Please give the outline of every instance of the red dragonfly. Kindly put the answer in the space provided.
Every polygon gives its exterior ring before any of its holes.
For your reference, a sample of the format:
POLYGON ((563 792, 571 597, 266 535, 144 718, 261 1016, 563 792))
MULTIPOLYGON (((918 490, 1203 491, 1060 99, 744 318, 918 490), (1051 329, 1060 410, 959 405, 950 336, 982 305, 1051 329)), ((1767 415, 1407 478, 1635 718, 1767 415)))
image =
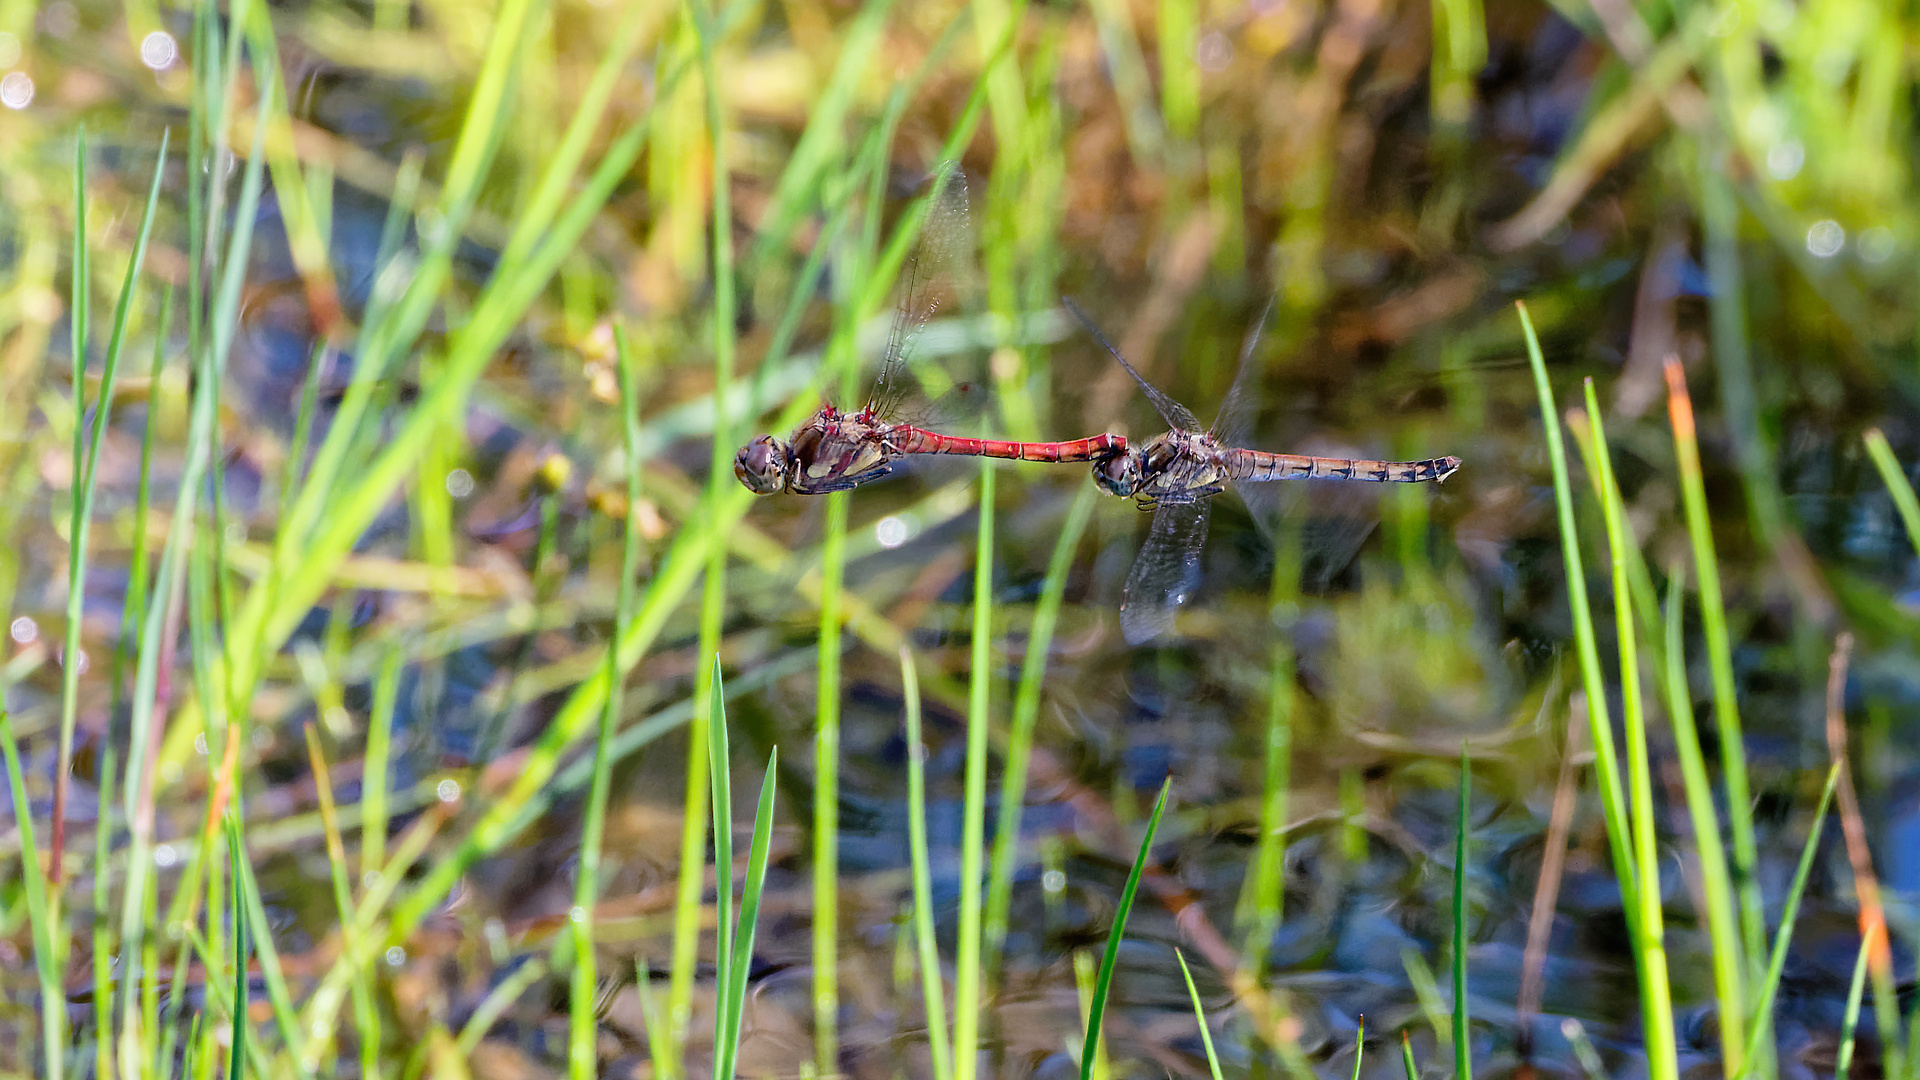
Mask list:
POLYGON ((897 307, 879 372, 867 405, 856 412, 842 412, 829 403, 800 425, 789 440, 763 433, 737 452, 733 470, 742 484, 757 494, 820 494, 851 489, 889 475, 897 458, 909 455, 946 454, 1045 462, 1093 462, 1126 453, 1126 440, 1111 433, 1059 442, 1019 442, 951 436, 892 419, 907 392, 907 373, 915 343, 943 301, 955 259, 964 256, 969 245, 968 192, 965 175, 951 162, 936 175, 932 204, 897 307))
POLYGON ((1135 499, 1142 510, 1155 511, 1150 533, 1124 585, 1121 612, 1122 633, 1130 644, 1141 644, 1172 628, 1176 612, 1197 587, 1200 551, 1207 531, 1211 499, 1228 485, 1300 478, 1315 478, 1408 483, 1444 480, 1460 467, 1461 458, 1450 456, 1414 461, 1385 461, 1284 454, 1238 448, 1252 417, 1251 358, 1267 318, 1265 313, 1245 340, 1238 370, 1212 430, 1202 430, 1192 412, 1146 380, 1106 338, 1078 305, 1063 297, 1063 304, 1126 370, 1172 429, 1130 449, 1095 461, 1095 483, 1111 494, 1135 499))

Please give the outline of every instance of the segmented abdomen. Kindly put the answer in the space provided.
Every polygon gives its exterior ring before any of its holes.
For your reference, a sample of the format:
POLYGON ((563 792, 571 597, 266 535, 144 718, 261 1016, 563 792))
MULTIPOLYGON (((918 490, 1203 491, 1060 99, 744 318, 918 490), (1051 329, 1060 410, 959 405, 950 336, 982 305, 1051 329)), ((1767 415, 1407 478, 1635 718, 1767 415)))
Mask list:
POLYGON ((886 441, 890 448, 899 454, 947 454, 1042 462, 1089 462, 1126 449, 1125 439, 1108 433, 1076 440, 1051 442, 1020 442, 951 436, 908 425, 902 425, 888 430, 886 441))
POLYGON ((1282 454, 1240 449, 1225 451, 1223 464, 1234 479, 1254 482, 1300 478, 1326 478, 1378 482, 1408 483, 1444 480, 1460 467, 1461 459, 1453 456, 1413 461, 1389 461, 1337 458, 1282 454))

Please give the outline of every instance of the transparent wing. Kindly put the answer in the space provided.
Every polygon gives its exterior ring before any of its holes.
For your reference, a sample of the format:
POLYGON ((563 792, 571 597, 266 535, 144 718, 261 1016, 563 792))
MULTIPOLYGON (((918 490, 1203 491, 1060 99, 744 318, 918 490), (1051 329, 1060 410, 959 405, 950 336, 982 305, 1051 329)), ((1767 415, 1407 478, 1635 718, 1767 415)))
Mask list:
POLYGON ((957 296, 964 264, 971 257, 972 237, 967 180, 957 162, 944 162, 932 179, 918 245, 901 273, 903 282, 885 350, 867 407, 870 414, 890 418, 912 387, 908 370, 914 357, 915 344, 933 316, 957 296))
POLYGON ((1146 380, 1107 339, 1090 318, 1071 298, 1062 296, 1061 303, 1131 376, 1162 417, 1171 427, 1197 432, 1202 430, 1195 417, 1190 411, 1146 380))
POLYGON ((1143 643, 1171 630, 1178 609, 1199 586, 1200 554, 1209 524, 1210 502, 1205 499, 1190 503, 1162 503, 1156 510, 1150 533, 1124 585, 1120 624, 1126 641, 1134 646, 1143 643))
POLYGON ((1271 317, 1274 301, 1270 296, 1258 319, 1249 330, 1244 340, 1235 376, 1218 413, 1212 432, 1222 444, 1231 447, 1246 447, 1256 410, 1257 396, 1254 390, 1260 365, 1254 363, 1255 353, 1271 317))
POLYGON ((1277 550, 1285 547, 1301 566, 1301 585, 1308 593, 1320 593, 1353 561, 1381 519, 1381 499, 1399 496, 1398 488, 1412 487, 1405 497, 1432 495, 1415 485, 1381 485, 1330 479, 1302 479, 1259 483, 1237 481, 1233 486, 1246 504, 1254 525, 1277 550))

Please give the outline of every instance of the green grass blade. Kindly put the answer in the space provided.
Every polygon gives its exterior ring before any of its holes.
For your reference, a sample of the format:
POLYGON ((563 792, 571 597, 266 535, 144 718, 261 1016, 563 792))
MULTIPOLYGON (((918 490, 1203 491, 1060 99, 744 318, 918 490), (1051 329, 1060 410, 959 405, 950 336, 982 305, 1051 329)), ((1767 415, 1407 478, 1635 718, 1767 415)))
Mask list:
MULTIPOLYGON (((1780 925, 1755 1007, 1756 1017, 1770 1019, 1799 908, 1820 841, 1826 816, 1836 788, 1844 762, 1836 762, 1831 768, 1816 810, 1814 819, 1781 914, 1780 925)), ((1749 1075, 1758 1056, 1760 1040, 1772 1026, 1766 1022, 1756 1022, 1749 1033, 1745 1058, 1749 1075)), ((1733 1080, 1744 1080, 1745 1074, 1735 1074, 1733 1080)))
POLYGON ((1920 554, 1920 502, 1884 435, 1877 427, 1866 431, 1863 441, 1874 465, 1888 489, 1916 552, 1920 554))
MULTIPOLYGON (((575 962, 570 1009, 569 1073, 578 1080, 596 1075, 595 1037, 597 1033, 595 1001, 598 981, 593 945, 593 910, 600 892, 599 876, 615 746, 614 736, 623 708, 625 672, 619 668, 617 650, 608 649, 605 660, 610 688, 596 736, 591 783, 583 826, 581 862, 573 916, 575 962)), ((614 327, 627 489, 627 515, 623 530, 621 570, 612 636, 616 640, 632 616, 641 551, 641 496, 638 446, 640 431, 635 362, 624 327, 614 327)))
POLYGON ((1213 1042, 1210 1029, 1201 1000, 1189 968, 1182 952, 1176 947, 1175 952, 1192 1005, 1204 1048, 1212 1080, 1223 1080, 1222 1070, 1213 1042))
POLYGON ((1861 1009, 1870 953, 1875 941, 1872 933, 1863 936, 1849 988, 1834 1071, 1835 1077, 1843 1078, 1848 1077, 1855 1048, 1855 1034, 1861 1009))
MULTIPOLYGON (((234 885, 247 914, 249 932, 245 938, 246 951, 257 956, 260 973, 276 1023, 287 1046, 295 1046, 300 1038, 296 1008, 273 940, 266 910, 251 863, 243 860, 235 864, 234 885)), ((304 1080, 313 1076, 313 1071, 301 1057, 293 1056, 288 1071, 304 1080)), ((237 811, 230 817, 229 828, 234 839, 241 839, 241 816, 237 811)))
POLYGON ((1419 1072, 1407 1032, 1403 1029, 1400 1033, 1400 1043, 1402 1051, 1402 1058, 1403 1072, 1406 1080, 1419 1080, 1419 1072))
MULTIPOLYGON (((73 391, 73 437, 71 449, 67 609, 61 660, 62 690, 58 749, 49 833, 50 855, 47 871, 53 889, 49 896, 56 919, 60 918, 62 870, 74 736, 77 726, 81 613, 84 600, 86 472, 86 437, 85 376, 90 334, 89 322, 90 272, 88 265, 86 166, 86 133, 83 126, 76 133, 74 152, 74 230, 71 269, 70 315, 71 329, 71 380, 73 391)), ((108 400, 104 385, 99 405, 104 413, 108 400)))
POLYGON ((983 967, 982 942, 982 853, 985 842, 985 797, 990 727, 993 553, 995 472, 989 458, 981 458, 973 597, 959 899, 960 905, 956 952, 954 1051, 957 1080, 973 1080, 976 1070, 983 967))
MULTIPOLYGON (((1169 136, 1183 143, 1190 143, 1198 137, 1202 95, 1202 76, 1197 57, 1201 16, 1197 0, 1161 0, 1159 7, 1159 44, 1157 55, 1161 76, 1162 111, 1169 136)), ((1192 151, 1192 146, 1181 146, 1183 150, 1192 151)), ((1184 162, 1191 167, 1198 162, 1184 162)))
POLYGON ((646 1032, 649 1062, 657 1076, 671 1075, 675 1064, 671 1058, 672 1050, 670 1031, 671 1025, 662 1003, 652 988, 651 971, 644 957, 636 958, 636 988, 646 1032))
POLYGON ((760 793, 749 854, 748 869, 739 910, 739 922, 731 934, 732 954, 721 970, 717 1025, 726 1024, 725 1040, 716 1033, 714 1080, 732 1080, 742 1026, 758 913, 763 896, 771 839, 778 751, 777 747, 770 753, 760 793))
MULTIPOLYGON (((353 924, 352 871, 341 831, 329 766, 315 725, 308 721, 302 728, 321 818, 336 915, 343 939, 349 952, 359 953, 364 949, 357 926, 353 924)), ((361 1051, 360 1064, 363 1075, 378 1075, 381 1071, 381 1019, 374 997, 371 973, 364 970, 357 973, 352 986, 355 1033, 361 1051)))
POLYGON ((1117 965, 1119 948, 1124 936, 1126 922, 1137 894, 1140 881, 1151 855, 1151 846, 1168 801, 1172 778, 1170 774, 1164 781, 1152 813, 1147 823, 1141 845, 1116 908, 1114 919, 1099 968, 1095 988, 1088 1006, 1087 1028, 1081 1059, 1081 1080, 1089 1080, 1100 1039, 1102 1020, 1117 965))
POLYGON ((732 939, 732 872, 733 850, 729 761, 730 755, 719 656, 715 654, 710 677, 714 691, 708 697, 707 752, 715 884, 715 905, 718 969, 716 977, 723 986, 728 982, 728 966, 734 955, 732 939))
MULTIPOLYGON (((114 828, 111 813, 111 796, 116 769, 115 749, 111 741, 106 741, 102 748, 98 787, 96 793, 94 852, 91 870, 93 893, 91 900, 92 952, 97 957, 117 955, 111 936, 111 920, 99 917, 109 906, 108 883, 111 866, 110 855, 114 828)), ((96 963, 93 967, 95 1066, 97 1076, 110 1076, 116 973, 128 999, 132 997, 137 984, 132 977, 138 970, 133 963, 123 963, 115 973, 108 965, 96 963)))
POLYGON ((1720 824, 1688 694, 1683 652, 1681 570, 1677 565, 1669 572, 1669 593, 1666 606, 1665 652, 1667 707, 1698 860, 1701 893, 1705 908, 1701 914, 1708 927, 1723 1058, 1730 1073, 1743 1068, 1746 1018, 1745 981, 1746 964, 1735 906, 1735 894, 1720 835, 1720 824))
POLYGON ((1129 6, 1117 0, 1093 0, 1090 4, 1108 73, 1120 104, 1126 137, 1134 162, 1145 170, 1160 171, 1166 164, 1166 142, 1161 117, 1154 108, 1151 79, 1139 38, 1134 30, 1129 6))
POLYGON ((1441 0, 1432 5, 1434 47, 1430 75, 1431 110, 1437 127, 1457 149, 1466 136, 1464 130, 1474 111, 1475 80, 1485 65, 1487 49, 1485 17, 1480 0, 1441 0))
POLYGON ((151 507, 154 449, 160 425, 152 421, 159 413, 165 350, 171 330, 174 289, 170 283, 163 291, 148 378, 148 391, 145 404, 147 421, 144 425, 140 462, 131 528, 132 548, 129 558, 128 579, 121 621, 121 636, 116 645, 110 688, 113 709, 117 711, 122 702, 125 666, 137 642, 134 630, 144 619, 150 575, 148 556, 147 531, 151 507))
POLYGON ((231 816, 226 823, 227 844, 232 867, 229 917, 233 931, 233 973, 229 1075, 229 1080, 243 1080, 249 1036, 246 1021, 248 1011, 249 977, 247 960, 249 953, 249 919, 247 906, 244 902, 241 867, 247 860, 236 822, 231 816))
POLYGON ((1360 1080, 1361 1071, 1364 1057, 1365 1015, 1360 1015, 1357 1019, 1355 1041, 1355 1058, 1350 1080, 1360 1080))
POLYGON ((1016 860, 1034 730, 1037 722, 1042 684, 1072 561, 1097 499, 1096 487, 1084 483, 1070 506, 1050 560, 1035 609, 1014 702, 1000 788, 999 807, 989 868, 984 920, 986 978, 991 981, 997 972, 1007 931, 1013 873, 1016 860))
MULTIPOLYGON (((549 969, 539 958, 530 958, 494 986, 475 1008, 456 1040, 457 1050, 463 1059, 470 1058, 503 1015, 518 1002, 522 994, 545 978, 549 969)), ((420 1061, 423 1066, 426 1058, 422 1055, 420 1061)))
POLYGON ((399 647, 387 650, 375 679, 371 711, 369 717, 362 774, 361 813, 361 875, 377 874, 385 863, 389 821, 388 798, 388 766, 391 755, 393 723, 397 708, 404 655, 399 647))
POLYGON ((1455 1076, 1461 1080, 1471 1080, 1472 1070, 1468 996, 1466 884, 1468 865, 1468 840, 1470 823, 1471 763, 1467 746, 1463 743, 1460 758, 1460 773, 1458 791, 1458 812, 1451 916, 1453 929, 1452 955, 1452 1038, 1455 1061, 1455 1076))
POLYGON ((1614 597, 1631 808, 1629 818, 1635 889, 1622 891, 1626 902, 1638 907, 1638 917, 1629 924, 1639 972, 1643 1035, 1650 1075, 1658 1080, 1678 1080, 1678 1055, 1664 937, 1650 758, 1640 680, 1636 619, 1628 573, 1632 543, 1626 522, 1626 512, 1616 484, 1594 384, 1589 377, 1584 386, 1593 460, 1599 468, 1594 480, 1606 527, 1614 597))
POLYGON ((1399 952, 1407 982, 1413 991, 1422 1016, 1434 1035, 1437 1043, 1442 1049, 1450 1049, 1453 1042, 1452 1023, 1446 1001, 1442 996, 1434 973, 1420 952, 1410 946, 1403 946, 1399 952))
MULTIPOLYGON (((165 631, 181 593, 180 584, 186 570, 185 550, 192 536, 193 508, 216 425, 215 380, 206 377, 209 358, 202 356, 197 366, 201 374, 191 400, 186 462, 172 517, 138 633, 134 686, 131 699, 126 773, 121 808, 128 827, 126 856, 127 880, 122 903, 120 941, 145 941, 147 934, 155 821, 153 789, 143 778, 151 776, 159 702, 157 698, 160 663, 166 650, 165 631)), ((176 895, 175 910, 183 913, 196 898, 190 887, 176 895)), ((176 978, 174 1001, 176 1010, 184 998, 183 974, 176 978)), ((190 874, 184 880, 198 880, 190 874)))
POLYGON ((63 926, 57 926, 49 897, 48 881, 39 861, 28 794, 8 709, 0 702, 0 753, 4 753, 14 820, 20 833, 22 882, 34 952, 34 966, 39 983, 44 1059, 47 1077, 56 1078, 62 1076, 66 1006, 61 978, 64 943, 63 926))
POLYGON ((948 1036, 942 973, 935 934, 929 852, 926 823, 925 770, 926 750, 921 733, 921 703, 916 666, 909 648, 903 644, 900 650, 908 748, 908 807, 913 896, 913 927, 922 983, 923 1002, 928 1026, 929 1052, 935 1080, 952 1080, 952 1048, 948 1036))
MULTIPOLYGON (((1554 480, 1556 505, 1578 659, 1587 700, 1589 724, 1612 861, 1625 897, 1636 896, 1637 874, 1628 841, 1630 833, 1619 761, 1607 712, 1605 683, 1600 665, 1572 501, 1571 488, 1559 418, 1539 343, 1524 303, 1517 304, 1542 415, 1554 480)), ((1639 905, 1630 899, 1625 908, 1629 924, 1638 922, 1639 905)))
POLYGON ((813 838, 811 951, 813 966, 812 990, 817 1070, 824 1075, 836 1074, 838 1010, 839 846, 841 711, 842 598, 846 560, 850 491, 828 494, 822 551, 815 700, 813 838))
MULTIPOLYGON (((1097 975, 1096 966, 1089 951, 1083 948, 1072 951, 1072 962, 1076 991, 1083 1027, 1087 1027, 1091 1013, 1091 1006, 1097 975)), ((1109 1080, 1111 1073, 1104 1044, 1097 1047, 1090 1073, 1091 1080, 1109 1080)), ((1087 1068, 1083 1061, 1083 1076, 1087 1074, 1087 1068)))
MULTIPOLYGON (((1759 884, 1753 870, 1757 860, 1757 847, 1750 815, 1742 811, 1752 803, 1744 753, 1745 744, 1733 672, 1731 640, 1707 504, 1692 407, 1683 370, 1677 362, 1669 361, 1665 369, 1669 392, 1669 416, 1673 431, 1686 523, 1696 571, 1703 631, 1707 650, 1726 799, 1732 852, 1732 873, 1737 884, 1743 959, 1742 1000, 1765 952, 1765 919, 1759 884)), ((1738 1071, 1732 1059, 1725 1062, 1730 1071, 1738 1071)))
MULTIPOLYGON (((1290 632, 1275 633, 1269 646, 1266 726, 1258 838, 1235 910, 1235 926, 1243 931, 1241 961, 1252 979, 1259 980, 1267 962, 1271 943, 1284 915, 1286 835, 1290 798, 1297 669, 1290 632)), ((1302 547, 1298 524, 1283 522, 1276 540, 1274 565, 1269 585, 1268 606, 1278 619, 1282 612, 1297 611, 1302 547)))

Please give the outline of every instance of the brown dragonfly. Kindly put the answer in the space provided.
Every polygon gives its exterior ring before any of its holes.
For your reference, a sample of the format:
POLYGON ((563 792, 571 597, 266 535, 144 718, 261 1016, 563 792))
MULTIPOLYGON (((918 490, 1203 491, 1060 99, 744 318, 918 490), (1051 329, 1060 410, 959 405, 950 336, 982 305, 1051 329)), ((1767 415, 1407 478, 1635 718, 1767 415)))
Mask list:
POLYGON ((915 344, 952 287, 953 265, 969 248, 968 189, 964 174, 951 161, 935 176, 932 203, 894 318, 879 372, 866 406, 855 412, 844 412, 828 403, 801 424, 788 440, 763 433, 737 452, 733 468, 741 483, 757 494, 819 494, 847 490, 889 475, 898 459, 907 455, 944 454, 1043 462, 1088 462, 1124 454, 1128 444, 1112 433, 1059 442, 1021 442, 953 436, 894 419, 906 395, 915 344))
POLYGON ((1121 614, 1122 633, 1130 644, 1141 644, 1171 629, 1178 609, 1198 586, 1200 553, 1207 531, 1211 499, 1228 485, 1303 478, 1409 483, 1444 480, 1460 467, 1461 458, 1450 456, 1410 461, 1348 459, 1275 453, 1238 448, 1252 417, 1251 358, 1267 319, 1265 312, 1245 341, 1238 370, 1213 428, 1203 430, 1191 411, 1146 380, 1107 339, 1075 302, 1063 298, 1063 304, 1127 371, 1172 430, 1095 462, 1095 483, 1111 494, 1135 499, 1141 509, 1155 512, 1150 532, 1124 586, 1121 614))

